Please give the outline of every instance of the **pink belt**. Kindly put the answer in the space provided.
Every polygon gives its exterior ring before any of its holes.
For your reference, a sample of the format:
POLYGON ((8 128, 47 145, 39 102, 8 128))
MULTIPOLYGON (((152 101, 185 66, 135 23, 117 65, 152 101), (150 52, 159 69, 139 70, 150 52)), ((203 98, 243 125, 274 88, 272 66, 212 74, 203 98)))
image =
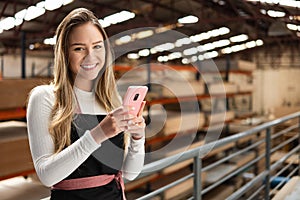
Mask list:
POLYGON ((122 174, 120 170, 118 173, 118 174, 107 175, 103 175, 88 177, 73 179, 62 180, 62 181, 54 185, 53 185, 51 189, 64 190, 73 190, 89 188, 102 186, 107 184, 111 182, 111 181, 115 179, 120 185, 122 190, 123 199, 126 200, 125 194, 124 189, 125 191, 124 181, 123 183, 122 174))

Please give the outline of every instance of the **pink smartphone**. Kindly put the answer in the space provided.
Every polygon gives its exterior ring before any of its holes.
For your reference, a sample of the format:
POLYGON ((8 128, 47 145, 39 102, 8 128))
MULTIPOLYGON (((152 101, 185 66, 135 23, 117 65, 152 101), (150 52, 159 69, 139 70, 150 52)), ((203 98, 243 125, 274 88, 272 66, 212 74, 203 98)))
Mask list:
POLYGON ((140 109, 142 102, 144 99, 147 93, 148 89, 148 87, 144 86, 129 86, 123 100, 123 105, 126 106, 133 106, 134 108, 134 110, 130 111, 130 114, 132 114, 136 117, 140 109))

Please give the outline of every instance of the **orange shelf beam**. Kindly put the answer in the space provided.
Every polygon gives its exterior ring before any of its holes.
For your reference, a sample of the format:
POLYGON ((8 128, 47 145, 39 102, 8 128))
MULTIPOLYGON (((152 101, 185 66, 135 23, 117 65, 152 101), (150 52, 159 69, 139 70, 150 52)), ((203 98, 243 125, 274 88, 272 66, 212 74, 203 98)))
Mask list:
POLYGON ((18 119, 25 118, 26 116, 26 109, 24 108, 15 108, 17 109, 12 109, 0 110, 0 120, 5 120, 18 119))

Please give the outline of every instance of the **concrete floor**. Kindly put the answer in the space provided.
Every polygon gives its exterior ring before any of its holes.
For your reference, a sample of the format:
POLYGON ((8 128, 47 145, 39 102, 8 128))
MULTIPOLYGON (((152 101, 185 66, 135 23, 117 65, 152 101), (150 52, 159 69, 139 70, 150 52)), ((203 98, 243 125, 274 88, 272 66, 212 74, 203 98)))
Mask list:
POLYGON ((26 178, 22 177, 16 177, 14 178, 9 179, 1 181, 0 182, 0 195, 1 193, 0 199, 3 200, 40 200, 46 198, 50 196, 50 189, 44 186, 38 181, 31 177, 26 178))

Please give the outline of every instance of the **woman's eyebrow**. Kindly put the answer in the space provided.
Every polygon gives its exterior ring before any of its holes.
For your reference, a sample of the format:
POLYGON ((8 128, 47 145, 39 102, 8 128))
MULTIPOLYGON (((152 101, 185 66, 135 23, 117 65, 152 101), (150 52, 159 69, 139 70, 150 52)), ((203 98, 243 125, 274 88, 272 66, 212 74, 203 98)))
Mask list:
MULTIPOLYGON (((82 46, 86 44, 83 43, 75 43, 71 44, 71 46, 79 45, 83 45, 82 46)), ((103 43, 103 41, 101 40, 91 43, 94 45, 94 44, 103 43)))

